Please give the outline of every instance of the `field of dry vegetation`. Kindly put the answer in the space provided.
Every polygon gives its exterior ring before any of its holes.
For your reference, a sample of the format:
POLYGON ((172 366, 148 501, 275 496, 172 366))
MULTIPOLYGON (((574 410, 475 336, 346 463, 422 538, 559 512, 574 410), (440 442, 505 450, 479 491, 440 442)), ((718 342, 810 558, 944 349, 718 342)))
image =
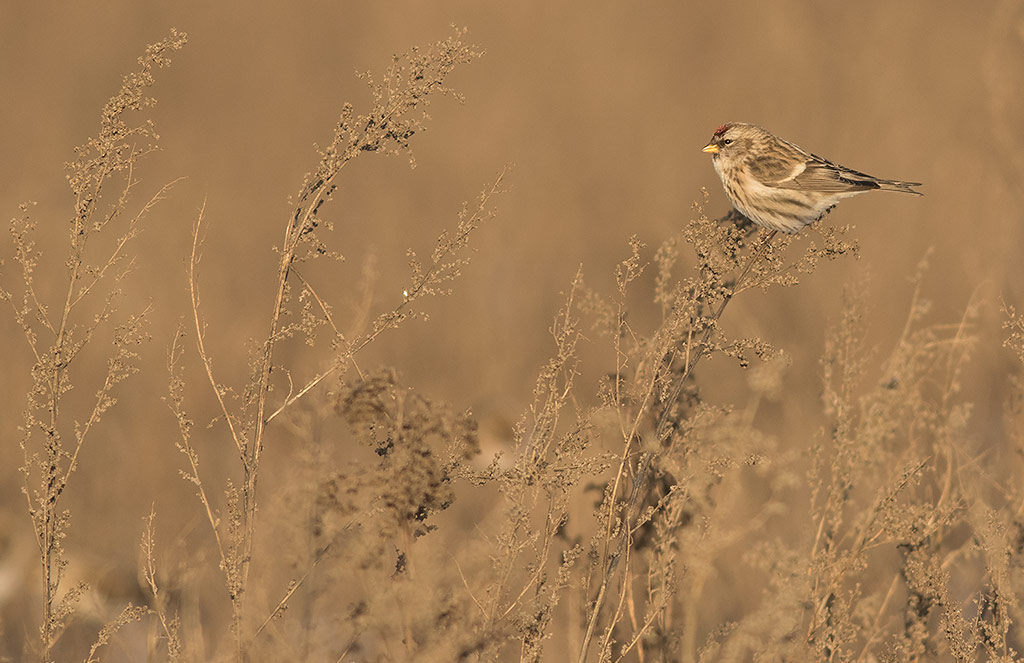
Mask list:
POLYGON ((470 661, 897 663, 1024 661, 1024 9, 1008 0, 938 11, 925 1, 861 9, 787 1, 759 8, 736 2, 578 12, 543 3, 488 10, 456 1, 408 9, 318 7, 307 16, 229 6, 135 15, 134 5, 47 15, 45 9, 11 8, 4 43, 3 207, 11 218, 0 267, 4 380, 0 386, 0 661, 470 661), (701 147, 717 124, 750 120, 851 167, 923 183, 923 199, 877 194, 848 202, 799 236, 773 236, 731 212, 701 147))

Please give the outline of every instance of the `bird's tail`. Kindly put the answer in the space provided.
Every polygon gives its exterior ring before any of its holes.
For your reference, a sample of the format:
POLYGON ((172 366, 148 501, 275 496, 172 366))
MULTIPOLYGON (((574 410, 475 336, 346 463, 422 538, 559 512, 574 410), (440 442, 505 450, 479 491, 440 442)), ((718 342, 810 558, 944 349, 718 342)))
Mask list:
POLYGON ((894 180, 876 179, 876 181, 880 190, 885 190, 903 192, 918 195, 923 195, 922 193, 913 189, 913 187, 921 186, 921 183, 910 182, 894 180))

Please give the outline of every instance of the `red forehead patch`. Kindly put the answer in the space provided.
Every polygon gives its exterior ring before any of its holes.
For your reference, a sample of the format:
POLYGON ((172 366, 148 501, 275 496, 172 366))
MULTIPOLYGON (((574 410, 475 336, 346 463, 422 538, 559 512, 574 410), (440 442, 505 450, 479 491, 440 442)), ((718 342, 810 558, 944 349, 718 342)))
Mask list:
POLYGON ((714 132, 714 136, 719 136, 723 134, 730 128, 730 124, 725 124, 721 126, 714 132))

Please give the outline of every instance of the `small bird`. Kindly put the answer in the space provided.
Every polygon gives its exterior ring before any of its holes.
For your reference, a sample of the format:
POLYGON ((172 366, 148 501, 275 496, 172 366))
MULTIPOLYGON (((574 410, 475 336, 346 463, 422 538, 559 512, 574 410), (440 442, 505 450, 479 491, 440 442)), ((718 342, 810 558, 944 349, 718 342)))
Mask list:
POLYGON ((824 216, 843 198, 872 190, 897 191, 922 195, 913 189, 918 183, 882 179, 847 168, 805 151, 793 143, 777 137, 761 127, 744 123, 727 123, 718 128, 702 151, 712 154, 712 163, 732 204, 741 213, 759 226, 793 234, 824 216))

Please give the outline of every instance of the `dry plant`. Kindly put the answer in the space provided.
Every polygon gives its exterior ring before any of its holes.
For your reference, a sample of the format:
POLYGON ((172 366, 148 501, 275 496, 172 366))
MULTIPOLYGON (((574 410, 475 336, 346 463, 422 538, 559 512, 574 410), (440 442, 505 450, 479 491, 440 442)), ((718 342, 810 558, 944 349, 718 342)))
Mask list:
MULTIPOLYGON (((786 258, 792 239, 764 231, 752 239, 749 224, 737 223, 733 215, 714 222, 698 208, 699 216, 683 232, 663 243, 653 257, 658 270, 652 301, 662 309, 661 325, 645 332, 628 323, 632 289, 649 264, 639 239, 630 240, 630 255, 616 269, 617 292, 606 298, 589 289, 580 303, 581 310, 594 315, 596 329, 609 339, 616 366, 598 386, 600 405, 590 412, 580 412, 562 443, 582 437, 575 445, 585 449, 599 432, 615 439, 613 454, 601 456, 612 463, 613 474, 605 483, 587 550, 587 568, 583 576, 582 624, 575 650, 579 661, 590 660, 591 645, 598 643, 597 660, 621 660, 630 654, 643 659, 665 644, 679 587, 677 538, 715 504, 711 493, 727 474, 744 465, 759 465, 770 448, 767 440, 721 408, 701 403, 693 372, 702 359, 718 354, 733 357, 745 366, 753 356, 770 359, 776 352, 760 339, 728 339, 719 323, 725 308, 741 291, 795 285, 800 273, 809 273, 822 257, 834 257, 857 250, 833 229, 824 229, 822 248, 811 242, 799 259, 786 258), (691 274, 684 277, 675 273, 688 244, 697 258, 691 274)), ((564 472, 528 484, 553 485, 541 501, 560 527, 570 490, 584 479, 600 479, 594 468, 581 467, 576 473, 564 472)), ((524 660, 540 660, 539 642, 547 636, 547 612, 532 610, 522 629, 524 660)), ((538 470, 552 468, 552 439, 558 439, 552 426, 526 438, 526 456, 538 470)), ((541 422, 575 399, 569 379, 541 409, 541 422)), ((575 547, 562 552, 559 588, 547 602, 551 611, 561 588, 571 585, 563 569, 583 552, 575 547)), ((567 376, 575 372, 575 358, 564 340, 559 341, 559 364, 567 376)), ((543 570, 549 551, 540 545, 528 567, 543 570)), ((530 542, 514 537, 503 543, 509 557, 530 542)), ((682 638, 692 644, 696 624, 685 620, 682 638)), ((713 559, 715 540, 704 541, 707 560, 713 559)), ((543 584, 531 576, 522 592, 543 584)), ((685 610, 694 611, 699 596, 693 596, 685 610)), ((529 509, 524 505, 512 503, 513 514, 529 509)), ((739 537, 746 528, 736 528, 726 539, 739 537)), ((749 528, 772 511, 770 504, 749 528)), ((506 612, 516 606, 514 600, 504 606, 506 612)))
POLYGON ((866 375, 870 353, 863 340, 866 311, 864 288, 848 289, 843 317, 831 334, 823 361, 826 411, 833 421, 812 453, 812 514, 816 528, 809 558, 796 571, 806 585, 805 605, 811 606, 805 639, 816 656, 828 660, 858 661, 876 659, 899 661, 940 660, 1020 660, 1009 641, 1010 625, 1020 610, 1008 565, 1014 553, 1009 534, 1020 527, 1020 498, 1013 486, 1014 477, 986 463, 970 431, 971 403, 964 398, 961 376, 979 340, 974 330, 980 303, 972 301, 957 325, 921 325, 930 305, 919 294, 926 261, 921 262, 905 328, 870 389, 858 397, 855 391, 866 375), (966 601, 952 593, 953 580, 971 588, 966 601), (877 556, 888 552, 890 565, 881 565, 877 556))
MULTIPOLYGON (((63 294, 50 303, 36 283, 43 252, 36 243, 37 223, 29 214, 29 204, 21 206, 22 215, 10 222, 15 261, 21 272, 18 287, 6 279, 0 297, 9 303, 15 320, 22 330, 33 358, 32 381, 21 427, 23 489, 40 556, 42 584, 37 658, 47 662, 88 585, 62 586, 68 562, 63 545, 72 516, 61 500, 85 447, 103 416, 116 404, 115 387, 136 372, 136 346, 145 340, 148 308, 118 318, 117 299, 135 261, 129 250, 147 216, 174 183, 168 184, 139 206, 132 199, 139 181, 136 172, 142 158, 158 147, 152 123, 129 124, 131 113, 150 107, 156 102, 146 94, 154 82, 154 70, 170 65, 170 54, 185 45, 186 35, 173 30, 167 38, 148 47, 138 70, 125 76, 120 91, 106 103, 101 116, 99 134, 75 150, 76 158, 66 164, 67 180, 74 197, 74 209, 68 223, 63 294), (94 347, 98 331, 112 323, 113 352, 106 358, 106 374, 94 384, 95 398, 81 409, 67 404, 73 387, 85 388, 94 377, 71 372, 94 347)), ((102 629, 87 659, 91 662, 116 629, 142 617, 147 609, 129 605, 116 620, 102 629)))
MULTIPOLYGON (((720 323, 724 308, 739 292, 794 284, 820 261, 856 251, 835 229, 821 228, 822 243, 810 242, 796 260, 785 257, 793 239, 764 234, 750 246, 740 226, 712 222, 702 215, 683 234, 664 243, 653 256, 658 272, 653 298, 663 309, 662 325, 644 335, 629 322, 630 288, 648 266, 641 241, 632 239, 630 256, 616 268, 617 293, 610 299, 585 290, 578 276, 553 330, 559 352, 541 374, 534 408, 517 430, 514 466, 486 477, 499 480, 507 506, 505 523, 493 544, 494 569, 476 590, 490 646, 481 659, 502 660, 502 642, 513 639, 520 660, 542 660, 542 644, 556 636, 579 661, 662 660, 825 660, 829 661, 1020 660, 1010 625, 1019 618, 1021 502, 1018 467, 1008 472, 986 464, 970 433, 970 406, 962 392, 961 377, 978 342, 973 328, 980 303, 972 301, 959 324, 921 325, 928 306, 919 293, 926 263, 920 267, 906 325, 872 390, 862 388, 873 354, 864 344, 866 284, 848 287, 842 318, 830 335, 823 360, 825 413, 831 419, 818 442, 803 454, 781 453, 776 440, 756 430, 746 413, 704 401, 693 368, 704 358, 723 354, 746 368, 755 357, 765 362, 750 383, 756 392, 778 391, 785 358, 762 339, 726 337, 720 323), (574 420, 557 430, 559 411, 578 400, 575 390, 579 322, 570 312, 577 301, 610 341, 615 367, 599 385, 600 406, 577 410, 574 420), (715 592, 738 590, 717 562, 744 543, 752 550, 740 557, 744 571, 761 571, 761 596, 745 596, 746 614, 721 623, 707 623, 702 607, 715 592), (569 528, 569 504, 580 501, 572 492, 588 482, 604 490, 592 523, 569 528), (814 524, 793 542, 779 539, 780 524, 802 515, 795 488, 810 488, 805 518, 814 524), (678 278, 672 274, 687 243, 697 256, 692 277, 678 278), (576 589, 583 595, 556 620, 555 607, 576 589), (619 445, 610 455, 587 451, 609 436, 619 445), (757 505, 747 493, 759 482, 769 496, 757 505), (968 601, 953 592, 953 585, 970 586, 968 601), (796 469, 802 461, 810 465, 806 480, 796 469), (590 531, 585 551, 580 534, 590 531)), ((1010 346, 1021 347, 1021 319, 1009 311, 1010 346)))
MULTIPOLYGON (((448 293, 448 286, 468 260, 466 253, 471 233, 493 216, 493 198, 501 191, 504 169, 480 195, 473 206, 463 204, 454 230, 442 232, 427 262, 420 260, 411 249, 408 254, 411 273, 401 299, 372 320, 368 328, 342 333, 327 295, 302 274, 303 266, 322 258, 341 260, 341 255, 330 249, 319 231, 332 225, 321 216, 323 207, 331 198, 342 170, 363 153, 406 154, 412 162, 410 139, 426 129, 426 106, 437 96, 454 95, 446 80, 455 69, 482 55, 463 41, 465 31, 456 29, 455 34, 423 51, 416 49, 396 57, 379 83, 363 73, 372 91, 373 108, 360 115, 349 105, 343 109, 330 143, 321 150, 318 168, 306 176, 285 225, 266 335, 249 358, 250 380, 238 391, 215 378, 213 358, 205 345, 208 331, 202 315, 199 280, 205 219, 201 212, 194 228, 189 277, 195 347, 226 430, 236 450, 239 464, 237 478, 226 478, 223 490, 226 515, 223 519, 201 476, 199 456, 193 443, 193 421, 184 408, 186 387, 182 372, 184 331, 180 330, 169 352, 170 390, 168 401, 181 431, 178 447, 188 461, 184 477, 195 485, 206 518, 215 539, 231 606, 235 657, 242 661, 272 618, 281 614, 305 577, 290 584, 274 608, 254 621, 247 609, 259 501, 257 488, 268 425, 330 377, 339 378, 356 365, 356 356, 383 333, 398 328, 403 322, 423 315, 416 306, 422 298, 448 293), (314 347, 317 332, 325 327, 331 339, 325 370, 297 381, 288 366, 277 363, 275 353, 286 340, 298 336, 314 347), (286 393, 274 402, 275 388, 287 387, 286 393)), ((330 545, 318 549, 309 564, 316 567, 330 545)), ((164 627, 171 648, 180 649, 174 631, 164 627)))

